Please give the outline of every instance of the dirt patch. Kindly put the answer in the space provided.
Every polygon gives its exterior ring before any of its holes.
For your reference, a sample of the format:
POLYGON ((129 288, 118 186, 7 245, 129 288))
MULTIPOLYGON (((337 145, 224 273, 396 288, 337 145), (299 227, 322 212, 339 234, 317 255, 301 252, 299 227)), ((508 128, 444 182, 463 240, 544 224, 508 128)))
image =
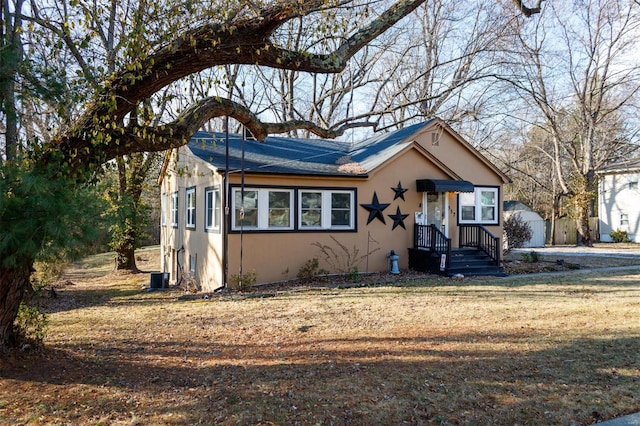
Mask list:
POLYGON ((521 253, 509 253, 503 256, 503 265, 506 271, 509 275, 513 275, 548 272, 558 272, 582 269, 602 268, 611 267, 636 265, 640 264, 640 259, 634 258, 616 257, 604 254, 602 255, 564 255, 561 253, 551 255, 547 254, 540 254, 533 249, 529 252, 521 253))

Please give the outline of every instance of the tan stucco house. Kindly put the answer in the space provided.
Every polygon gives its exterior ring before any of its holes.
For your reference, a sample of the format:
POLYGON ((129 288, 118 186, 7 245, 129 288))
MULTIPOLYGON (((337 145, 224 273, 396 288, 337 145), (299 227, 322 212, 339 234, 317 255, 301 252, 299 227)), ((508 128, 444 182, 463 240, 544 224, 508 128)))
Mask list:
POLYGON ((236 134, 198 132, 187 145, 175 150, 168 156, 160 179, 162 203, 161 243, 161 267, 176 283, 181 268, 189 272, 202 291, 212 291, 231 283, 233 275, 255 273, 257 283, 273 282, 295 278, 301 269, 315 258, 327 273, 338 273, 348 269, 362 273, 390 271, 390 252, 396 253, 399 270, 415 269, 451 275, 455 273, 479 274, 500 272, 502 186, 509 178, 441 120, 433 119, 354 143, 330 140, 269 137, 262 143, 236 134), (474 261, 488 264, 474 270, 474 261))

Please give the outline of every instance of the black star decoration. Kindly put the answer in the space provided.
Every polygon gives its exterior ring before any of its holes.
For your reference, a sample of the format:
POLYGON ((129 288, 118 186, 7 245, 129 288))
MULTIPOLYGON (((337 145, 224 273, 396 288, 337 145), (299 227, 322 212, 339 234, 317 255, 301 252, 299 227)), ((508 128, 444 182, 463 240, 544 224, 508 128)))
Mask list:
POLYGON ((398 205, 397 209, 396 214, 389 214, 388 216, 394 221, 393 225, 392 230, 396 228, 399 224, 402 228, 406 230, 405 224, 404 223, 404 219, 408 217, 410 215, 408 214, 402 214, 398 205))
POLYGON ((403 194, 409 190, 407 189, 402 188, 401 183, 399 180, 398 185, 396 188, 390 188, 395 192, 394 199, 400 198, 404 201, 405 199, 403 194))
POLYGON ((387 203, 380 203, 377 196, 377 192, 374 192, 373 199, 371 204, 362 204, 360 205, 369 211, 369 215, 367 225, 371 222, 377 217, 383 224, 386 224, 383 213, 382 214, 383 210, 387 208, 391 204, 387 203))

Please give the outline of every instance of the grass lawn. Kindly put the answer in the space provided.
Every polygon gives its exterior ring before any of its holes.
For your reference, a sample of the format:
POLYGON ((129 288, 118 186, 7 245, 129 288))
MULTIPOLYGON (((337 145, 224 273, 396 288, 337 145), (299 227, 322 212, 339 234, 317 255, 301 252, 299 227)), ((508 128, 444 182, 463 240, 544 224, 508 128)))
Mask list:
MULTIPOLYGON (((145 292, 149 274, 108 275, 110 256, 101 255, 72 267, 56 298, 42 300, 51 320, 43 354, 5 357, 0 362, 0 424, 188 425, 192 424, 249 425, 389 425, 412 424, 443 425, 586 425, 640 410, 640 266, 634 270, 607 272, 568 271, 555 275, 459 281, 428 276, 403 283, 343 289, 322 288, 273 292, 268 298, 235 293, 181 301, 178 290, 145 292)), ((149 271, 157 266, 157 247, 139 252, 140 266, 149 271)))

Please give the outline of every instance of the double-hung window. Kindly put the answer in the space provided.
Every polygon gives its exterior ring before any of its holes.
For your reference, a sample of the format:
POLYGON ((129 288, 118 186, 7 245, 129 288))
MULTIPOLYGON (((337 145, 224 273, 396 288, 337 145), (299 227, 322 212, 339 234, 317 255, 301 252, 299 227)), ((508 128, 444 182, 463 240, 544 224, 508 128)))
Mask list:
POLYGON ((195 187, 191 187, 186 189, 186 214, 185 218, 186 218, 185 224, 186 228, 195 229, 196 223, 196 194, 195 187))
POLYGON ((178 226, 178 192, 176 191, 171 194, 171 223, 172 227, 177 228, 178 226))
POLYGON ((304 190, 299 190, 299 210, 298 212, 300 229, 355 229, 355 194, 353 190, 324 190, 306 189, 304 190))
POLYGON ((207 187, 205 190, 205 231, 210 232, 218 232, 220 229, 221 214, 220 191, 219 187, 207 187))
POLYGON ((498 224, 499 220, 498 199, 499 199, 498 188, 490 187, 476 187, 473 193, 460 193, 458 199, 458 211, 459 223, 464 224, 498 224))
POLYGON ((234 206, 232 214, 233 230, 288 230, 293 229, 293 197, 294 191, 290 189, 262 188, 248 188, 243 191, 239 188, 233 188, 233 194, 234 206))

